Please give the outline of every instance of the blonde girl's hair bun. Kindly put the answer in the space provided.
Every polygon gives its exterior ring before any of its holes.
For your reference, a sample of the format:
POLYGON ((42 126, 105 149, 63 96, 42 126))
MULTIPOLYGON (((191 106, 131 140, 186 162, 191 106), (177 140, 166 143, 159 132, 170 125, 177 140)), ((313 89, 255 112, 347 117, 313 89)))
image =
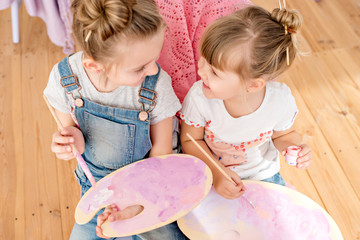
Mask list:
POLYGON ((125 41, 146 38, 155 34, 166 26, 159 12, 155 0, 73 0, 71 7, 73 15, 73 20, 72 29, 75 41, 80 48, 84 53, 86 57, 90 57, 98 62, 109 66, 114 60, 119 58, 119 52, 115 51, 120 42, 125 41))
POLYGON ((132 19, 132 7, 136 4, 136 0, 89 0, 83 1, 75 0, 72 5, 77 10, 74 13, 79 24, 83 26, 84 36, 86 38, 86 42, 91 35, 95 35, 100 40, 104 41, 116 33, 120 32, 128 26, 132 19))
POLYGON ((302 21, 302 17, 300 14, 297 10, 291 10, 284 8, 280 10, 281 9, 277 8, 273 10, 271 14, 271 18, 284 26, 288 26, 286 27, 290 29, 290 31, 296 32, 301 26, 303 19, 302 21))

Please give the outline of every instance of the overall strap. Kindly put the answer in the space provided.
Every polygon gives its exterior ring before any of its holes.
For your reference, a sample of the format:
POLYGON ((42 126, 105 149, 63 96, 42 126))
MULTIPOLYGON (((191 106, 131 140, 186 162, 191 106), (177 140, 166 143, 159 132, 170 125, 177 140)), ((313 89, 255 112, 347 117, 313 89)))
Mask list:
POLYGON ((73 74, 69 62, 69 57, 72 55, 67 55, 63 60, 59 62, 58 67, 59 72, 61 77, 60 81, 61 85, 65 90, 67 93, 72 95, 73 99, 80 98, 81 98, 81 95, 79 91, 80 91, 81 87, 78 80, 77 76, 73 74), (75 92, 75 97, 74 95, 75 92))
POLYGON ((140 103, 149 105, 149 110, 147 111, 150 111, 150 107, 154 106, 156 102, 157 94, 155 91, 155 89, 160 72, 161 69, 158 63, 156 63, 158 67, 158 71, 156 75, 148 76, 147 75, 139 91, 139 100, 138 100, 140 103))

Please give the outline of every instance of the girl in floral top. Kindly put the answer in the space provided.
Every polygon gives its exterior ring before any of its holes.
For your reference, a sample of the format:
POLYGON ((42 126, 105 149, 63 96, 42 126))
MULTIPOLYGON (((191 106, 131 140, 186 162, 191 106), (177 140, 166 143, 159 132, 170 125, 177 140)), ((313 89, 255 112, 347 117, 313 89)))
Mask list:
POLYGON ((289 68, 296 55, 295 34, 301 24, 301 17, 297 11, 284 9, 275 9, 270 13, 262 8, 255 6, 249 6, 230 15, 221 18, 212 23, 205 31, 200 44, 200 51, 201 57, 198 64, 198 73, 202 80, 195 83, 189 91, 184 101, 181 113, 181 139, 183 151, 198 157, 207 163, 210 161, 197 148, 186 135, 188 133, 210 154, 231 178, 235 181, 236 185, 228 180, 211 164, 209 165, 213 173, 215 190, 224 197, 231 199, 241 196, 245 190, 241 179, 252 179, 266 181, 286 185, 279 172, 280 164, 278 152, 284 154, 289 146, 297 146, 301 148, 297 160, 297 168, 306 169, 312 161, 311 149, 305 144, 301 144, 300 135, 293 129, 293 124, 298 112, 297 106, 289 88, 284 84, 272 80, 289 68))

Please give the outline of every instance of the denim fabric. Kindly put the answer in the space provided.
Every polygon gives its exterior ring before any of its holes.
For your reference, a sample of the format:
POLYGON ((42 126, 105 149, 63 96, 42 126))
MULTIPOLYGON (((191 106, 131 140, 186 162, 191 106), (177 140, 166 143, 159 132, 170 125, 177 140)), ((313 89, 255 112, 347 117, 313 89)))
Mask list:
MULTIPOLYGON (((174 240, 172 239, 181 240, 187 240, 188 238, 184 235, 182 233, 176 223, 177 222, 172 223, 160 228, 144 233, 130 237, 109 238, 112 240, 126 240, 130 239, 135 240, 174 240)), ((96 220, 97 214, 90 222, 84 225, 79 225, 75 223, 69 240, 98 240, 103 239, 96 236, 96 220)))
POLYGON ((134 236, 133 235, 133 240, 174 240, 188 240, 188 239, 181 231, 178 226, 176 222, 172 223, 157 229, 134 236))
MULTIPOLYGON (((136 110, 121 109, 99 105, 83 98, 84 106, 75 108, 75 115, 78 122, 79 126, 83 133, 85 140, 85 150, 83 156, 87 163, 96 180, 98 180, 117 169, 144 158, 151 148, 150 133, 150 124, 149 120, 144 121, 140 121, 138 117, 140 112, 136 110)), ((78 167, 77 171, 82 171, 78 167)))
POLYGON ((261 180, 263 181, 277 184, 284 186, 286 185, 286 183, 284 179, 283 178, 280 173, 278 173, 273 176, 266 179, 261 180))
MULTIPOLYGON (((67 92, 71 94, 75 98, 81 98, 85 104, 81 107, 75 107, 75 113, 76 119, 83 134, 85 139, 85 151, 82 155, 96 181, 116 170, 122 167, 146 157, 152 146, 150 139, 150 118, 142 122, 139 118, 139 110, 122 109, 101 105, 81 97, 80 90, 81 88, 72 72, 68 62, 68 57, 67 57, 59 63, 58 69, 62 78, 61 83, 67 92)), ((169 239, 180 240, 188 239, 182 233, 175 223, 132 237, 134 239, 153 240, 169 239)), ((75 223, 70 238, 72 240, 83 240, 102 239, 96 236, 96 228, 97 216, 104 211, 100 211, 88 224, 80 225, 75 223)), ((152 76, 147 76, 139 93, 143 97, 138 100, 145 105, 152 105, 152 100, 157 95, 154 91, 160 71, 160 66, 158 73, 152 76)), ((82 170, 78 165, 75 171, 75 175, 81 187, 81 197, 92 186, 82 170)))

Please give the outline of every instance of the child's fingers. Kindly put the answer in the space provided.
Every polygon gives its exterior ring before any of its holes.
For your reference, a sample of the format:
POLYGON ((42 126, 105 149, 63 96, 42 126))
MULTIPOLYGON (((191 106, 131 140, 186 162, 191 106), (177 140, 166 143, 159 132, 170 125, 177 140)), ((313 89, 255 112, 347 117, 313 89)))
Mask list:
POLYGON ((135 205, 127 207, 126 208, 120 211, 115 212, 110 215, 109 217, 109 221, 111 222, 119 220, 122 220, 129 219, 137 215, 143 211, 144 207, 140 205, 135 205))
POLYGON ((74 154, 72 153, 60 153, 56 154, 56 157, 63 160, 70 160, 75 158, 74 154))
POLYGON ((64 128, 65 129, 59 131, 60 134, 65 135, 69 135, 71 131, 70 132, 71 127, 68 127, 64 128))
POLYGON ((297 161, 298 165, 305 165, 303 164, 310 162, 311 164, 312 158, 312 153, 310 150, 308 153, 300 157, 298 157, 297 161))
POLYGON ((242 189, 240 192, 235 193, 231 194, 229 199, 234 199, 238 198, 244 194, 245 190, 242 189))
POLYGON ((56 154, 57 158, 65 160, 69 160, 74 158, 75 157, 70 146, 68 145, 61 145, 53 143, 51 146, 51 150, 56 154))
POLYGON ((240 187, 244 186, 243 185, 242 181, 238 174, 237 174, 234 172, 230 170, 229 169, 228 174, 233 181, 230 181, 232 184, 233 185, 240 187))
POLYGON ((240 190, 234 191, 227 189, 230 188, 234 187, 234 184, 228 181, 225 183, 228 183, 232 185, 227 187, 226 184, 219 185, 215 186, 215 189, 217 193, 221 196, 226 199, 234 199, 242 195, 243 191, 240 190))
POLYGON ((54 134, 53 137, 53 142, 60 144, 70 144, 74 142, 74 138, 70 136, 65 136, 58 134, 54 134))
POLYGON ((220 195, 227 199, 235 199, 240 197, 244 192, 244 190, 242 190, 238 192, 232 192, 228 190, 224 190, 226 191, 223 191, 220 195))
POLYGON ((309 153, 311 150, 309 146, 305 144, 304 144, 299 147, 301 147, 301 151, 299 152, 298 156, 301 157, 309 153))
POLYGON ((103 236, 102 230, 100 226, 96 226, 96 233, 98 237, 108 239, 111 237, 108 237, 104 235, 103 236))
POLYGON ((299 164, 297 164, 297 168, 301 169, 305 169, 309 167, 311 165, 311 161, 309 161, 299 164))
POLYGON ((309 167, 312 162, 312 158, 311 154, 309 154, 305 155, 305 156, 298 159, 297 168, 301 169, 305 169, 309 167))
POLYGON ((298 164, 300 164, 310 161, 312 158, 312 154, 310 151, 309 153, 303 156, 298 158, 297 161, 298 164))
POLYGON ((234 199, 240 197, 245 191, 245 187, 241 181, 239 184, 235 185, 233 183, 229 184, 226 185, 224 189, 224 194, 225 194, 227 199, 234 199))
POLYGON ((100 225, 104 223, 103 222, 109 218, 109 221, 111 217, 112 219, 111 215, 119 211, 119 209, 116 204, 110 204, 112 205, 108 205, 105 209, 103 213, 104 214, 99 215, 97 221, 98 224, 96 225, 100 225))
POLYGON ((106 236, 102 233, 101 225, 108 219, 111 214, 118 210, 117 206, 114 204, 107 206, 102 214, 101 214, 97 217, 97 221, 96 232, 97 236, 101 238, 106 238, 106 239, 110 238, 106 236))
POLYGON ((106 220, 108 217, 109 213, 105 213, 105 212, 102 214, 98 215, 97 220, 97 226, 101 226, 106 220))
POLYGON ((53 143, 51 146, 51 148, 52 152, 53 152, 57 154, 67 153, 71 153, 72 151, 72 149, 70 145, 65 145, 53 143))

